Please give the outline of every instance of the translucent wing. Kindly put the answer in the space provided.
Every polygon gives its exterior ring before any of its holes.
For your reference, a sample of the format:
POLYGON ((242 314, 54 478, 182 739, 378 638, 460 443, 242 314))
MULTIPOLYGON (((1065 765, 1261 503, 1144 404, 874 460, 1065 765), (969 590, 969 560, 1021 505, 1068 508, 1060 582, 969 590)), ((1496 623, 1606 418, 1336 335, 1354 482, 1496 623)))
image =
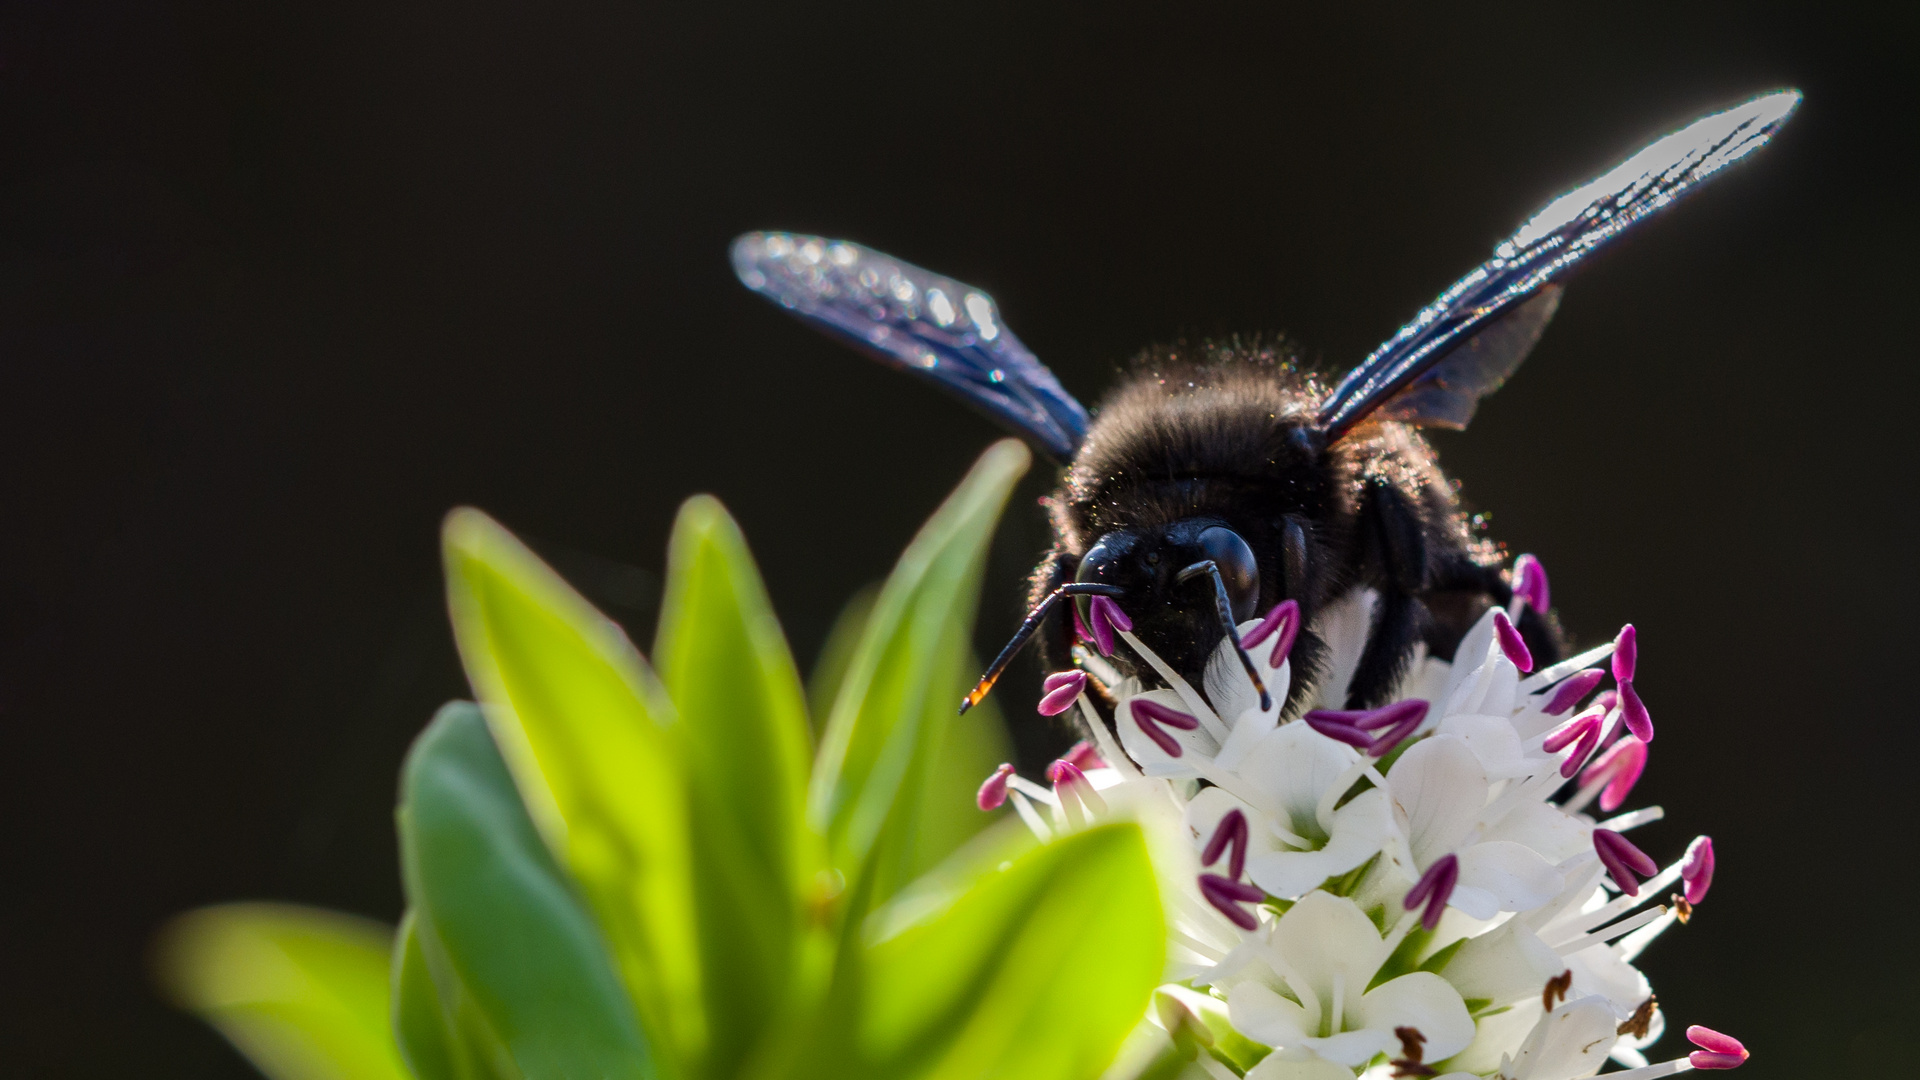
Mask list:
POLYGON ((1527 317, 1513 311, 1600 245, 1662 208, 1707 177, 1766 143, 1797 107, 1801 94, 1788 90, 1765 95, 1730 110, 1706 117, 1657 141, 1602 176, 1554 200, 1497 248, 1493 258, 1451 287, 1345 377, 1323 405, 1318 421, 1332 440, 1384 405, 1394 419, 1463 426, 1479 397, 1497 387, 1519 363, 1551 313, 1551 300, 1527 317), (1454 359, 1475 336, 1488 337, 1479 356, 1454 359), (1515 312, 1517 323, 1501 318, 1515 312))
POLYGON ((996 304, 987 293, 857 244, 781 232, 754 232, 739 237, 732 246, 732 263, 741 282, 810 324, 896 368, 927 377, 1026 438, 1060 462, 1070 460, 1086 433, 1088 413, 1001 321, 996 304))

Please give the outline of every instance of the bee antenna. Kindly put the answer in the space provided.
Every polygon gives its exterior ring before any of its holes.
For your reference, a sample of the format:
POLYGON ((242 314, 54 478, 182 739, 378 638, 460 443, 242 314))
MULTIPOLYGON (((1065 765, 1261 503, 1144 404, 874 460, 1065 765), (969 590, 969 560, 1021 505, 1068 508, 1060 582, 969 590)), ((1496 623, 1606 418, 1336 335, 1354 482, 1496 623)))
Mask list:
POLYGON ((963 715, 987 696, 994 684, 1014 658, 1033 636, 1054 604, 1066 597, 1082 595, 1117 597, 1124 594, 1124 589, 1118 586, 1092 582, 1074 582, 1056 588, 1031 609, 1011 639, 996 657, 971 691, 964 697, 958 712, 963 715))
POLYGON ((1271 696, 1250 655, 1241 642, 1233 616, 1229 595, 1216 562, 1210 559, 1187 566, 1176 575, 1176 581, 1182 583, 1203 575, 1211 576, 1215 589, 1216 611, 1228 639, 1233 645, 1248 676, 1259 694, 1262 712, 1272 708, 1271 696))

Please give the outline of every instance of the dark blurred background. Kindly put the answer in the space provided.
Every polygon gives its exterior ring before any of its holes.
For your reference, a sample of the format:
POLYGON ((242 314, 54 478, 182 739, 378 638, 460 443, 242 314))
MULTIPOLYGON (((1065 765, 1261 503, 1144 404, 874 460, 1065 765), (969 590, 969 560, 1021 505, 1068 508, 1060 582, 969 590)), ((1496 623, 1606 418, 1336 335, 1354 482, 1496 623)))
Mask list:
MULTIPOLYGON (((215 1034, 157 1002, 144 965, 153 929, 172 912, 220 899, 284 897, 392 919, 400 907, 389 806, 399 756, 436 704, 463 691, 440 604, 435 527, 448 507, 476 503, 521 532, 647 642, 668 522, 684 495, 716 491, 745 523, 802 664, 810 664, 842 599, 877 577, 995 431, 951 402, 801 329, 733 282, 724 255, 734 233, 769 226, 851 237, 994 291, 1012 327, 1084 398, 1145 342, 1185 332, 1285 330, 1328 367, 1352 363, 1548 198, 1695 115, 1786 84, 1808 94, 1783 139, 1581 270, 1554 326, 1526 368, 1441 455, 1501 540, 1545 559, 1564 620, 1589 644, 1634 619, 1660 742, 1637 798, 1669 804, 1675 819, 1637 834, 1662 859, 1711 830, 1723 869, 1702 915, 1645 957, 1670 1017, 1741 1034, 1754 1079, 1825 1076, 1911 1056, 1916 815, 1911 806, 1914 295, 1917 34, 1911 7, 1512 5, 1446 13, 1370 5, 864 5, 741 7, 613 3, 13 0, 0 9, 0 1016, 9 1076, 250 1076, 215 1034)), ((981 633, 990 648, 1017 620, 1017 578, 1046 543, 1035 474, 998 540, 981 633)), ((1034 720, 1019 736, 1030 767, 1060 743, 1034 720)))

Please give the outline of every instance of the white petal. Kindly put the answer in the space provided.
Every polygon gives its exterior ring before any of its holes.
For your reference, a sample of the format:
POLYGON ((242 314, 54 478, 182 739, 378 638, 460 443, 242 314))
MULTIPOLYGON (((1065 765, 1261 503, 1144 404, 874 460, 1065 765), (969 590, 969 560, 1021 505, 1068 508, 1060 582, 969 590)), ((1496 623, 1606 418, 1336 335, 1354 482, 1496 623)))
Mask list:
POLYGON ((1488 781, 1473 752, 1457 736, 1434 736, 1411 746, 1394 765, 1387 778, 1398 814, 1415 858, 1421 868, 1457 847, 1469 832, 1487 799, 1488 781))
POLYGON ((1510 920, 1493 930, 1467 940, 1440 971, 1464 998, 1485 1000, 1495 1007, 1503 1007, 1523 1000, 1539 998, 1546 983, 1566 969, 1561 959, 1532 932, 1516 921, 1510 920))
POLYGON ((1521 1080, 1574 1080, 1594 1075, 1605 1062, 1615 1041, 1616 1019, 1604 1002, 1593 997, 1565 1003, 1538 1022, 1515 1058, 1513 1072, 1521 1080))
MULTIPOLYGON (((1265 816, 1262 812, 1218 787, 1208 787, 1199 792, 1184 808, 1183 823, 1195 850, 1203 850, 1212 838, 1222 818, 1234 810, 1240 810, 1248 822, 1248 858, 1285 849, 1270 831, 1262 827, 1265 816)), ((1224 875, 1228 857, 1223 854, 1213 868, 1224 875)))
POLYGON ((1490 654, 1498 649, 1494 621, 1495 608, 1490 608, 1463 637, 1456 649, 1445 694, 1440 700, 1449 712, 1455 711, 1453 700, 1480 671, 1490 654))
POLYGON ((1326 835, 1316 816, 1317 806, 1328 787, 1344 776, 1360 756, 1354 748, 1320 734, 1303 722, 1296 721, 1279 727, 1254 744, 1237 770, 1249 795, 1267 812, 1274 815, 1283 828, 1310 839, 1322 839, 1326 835))
POLYGON ((1496 841, 1472 845, 1459 853, 1459 876, 1452 904, 1476 918, 1491 918, 1497 911, 1526 911, 1548 903, 1560 893, 1565 884, 1563 874, 1538 853, 1522 845, 1508 841, 1496 841), (1490 910, 1464 899, 1469 893, 1487 897, 1493 905, 1490 910))
MULTIPOLYGON (((1291 676, 1290 661, 1284 660, 1278 670, 1267 667, 1264 661, 1265 650, 1256 649, 1256 662, 1269 691, 1271 708, 1261 711, 1257 694, 1230 642, 1223 640, 1204 673, 1206 692, 1221 717, 1230 727, 1229 735, 1216 757, 1217 767, 1236 770, 1252 746, 1277 727, 1288 690, 1291 676)), ((1258 623, 1249 622, 1244 629, 1250 629, 1258 623)))
POLYGON ((1447 1067, 1483 1077, 1497 1069, 1525 1039, 1544 1012, 1536 994, 1503 1011, 1497 1011, 1478 1020, 1474 1039, 1465 1050, 1446 1062, 1447 1067))
POLYGON ((1625 1020, 1651 993, 1650 984, 1643 974, 1622 958, 1612 946, 1599 943, 1565 958, 1566 965, 1574 974, 1572 989, 1575 994, 1604 997, 1610 1004, 1617 1020, 1625 1020))
POLYGON ((1322 884, 1326 879, 1355 869, 1380 851, 1391 833, 1391 813, 1385 793, 1376 789, 1363 792, 1334 812, 1334 828, 1330 839, 1318 851, 1275 850, 1248 860, 1249 877, 1273 896, 1294 898, 1322 884))
POLYGON ((1229 988, 1227 1001, 1229 1016, 1235 1029, 1252 1039, 1270 1046, 1282 1046, 1296 1044, 1306 1039, 1306 1026, 1312 1019, 1302 1006, 1284 997, 1261 981, 1239 982, 1229 988))
POLYGON ((1189 715, 1190 711, 1177 693, 1170 689, 1151 690, 1122 701, 1117 711, 1116 726, 1123 749, 1140 765, 1147 776, 1169 778, 1201 776, 1203 767, 1217 754, 1218 745, 1203 725, 1189 731, 1162 724, 1156 724, 1158 730, 1171 737, 1182 750, 1178 756, 1168 754, 1157 741, 1148 735, 1131 713, 1132 702, 1145 699, 1189 715))
POLYGON ((1446 980, 1430 972, 1416 972, 1391 980, 1368 992, 1350 1012, 1350 1024, 1357 1020, 1368 1028, 1391 1032, 1395 1027, 1416 1027, 1426 1039, 1424 1057, 1436 1061, 1446 1059, 1466 1048, 1474 1037, 1475 1027, 1460 995, 1446 980))
POLYGON ((1373 610, 1379 598, 1372 589, 1357 588, 1322 609, 1312 622, 1312 629, 1328 648, 1328 666, 1313 691, 1314 708, 1345 709, 1348 688, 1371 631, 1373 610))
POLYGON ((1577 819, 1544 802, 1525 802, 1507 812, 1498 823, 1481 834, 1488 841, 1503 840, 1522 844, 1543 856, 1547 861, 1558 864, 1575 855, 1591 849, 1592 826, 1577 819))
POLYGON ((1447 715, 1436 727, 1436 733, 1460 737, 1473 752, 1489 779, 1504 779, 1528 775, 1540 771, 1542 764, 1524 753, 1521 739, 1511 722, 1502 715, 1470 714, 1447 715))
POLYGON ((1273 932, 1274 947, 1297 980, 1305 983, 1322 1001, 1330 1001, 1336 976, 1343 976, 1346 988, 1366 987, 1387 955, 1379 930, 1352 900, 1320 892, 1309 892, 1280 918, 1273 932))
POLYGON ((1288 1060, 1277 1054, 1269 1054, 1246 1073, 1245 1080, 1353 1080, 1354 1072, 1352 1068, 1322 1060, 1288 1060))
POLYGON ((1390 1030, 1368 1027, 1344 1032, 1331 1036, 1306 1039, 1299 1046, 1325 1060, 1347 1066, 1360 1066, 1395 1043, 1390 1030))

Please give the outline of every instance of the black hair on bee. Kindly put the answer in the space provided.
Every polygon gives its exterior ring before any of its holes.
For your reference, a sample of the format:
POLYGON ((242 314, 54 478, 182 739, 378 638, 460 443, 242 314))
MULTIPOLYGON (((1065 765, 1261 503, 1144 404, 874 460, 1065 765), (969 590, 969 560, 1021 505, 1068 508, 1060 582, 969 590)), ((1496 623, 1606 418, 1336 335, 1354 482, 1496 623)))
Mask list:
MULTIPOLYGON (((1497 389, 1533 348, 1558 304, 1561 277, 1600 246, 1770 140, 1800 101, 1798 92, 1781 90, 1703 118, 1646 148, 1603 176, 1554 200, 1357 366, 1332 383, 1304 371, 1278 339, 1233 339, 1148 349, 1091 416, 1006 326, 986 292, 853 243, 787 233, 751 233, 736 239, 731 256, 740 281, 808 323, 896 368, 927 378, 1009 428, 1065 467, 1061 486, 1047 501, 1056 541, 1031 578, 1029 616, 960 707, 977 703, 1020 648, 1034 638, 1050 665, 1073 665, 1075 624, 1104 603, 1130 621, 1135 640, 1191 683, 1224 640, 1231 640, 1256 688, 1260 679, 1235 626, 1293 600, 1302 618, 1286 709, 1296 710, 1325 667, 1326 648, 1314 629, 1316 615, 1360 588, 1375 594, 1368 637, 1346 688, 1349 708, 1383 704, 1419 650, 1450 659, 1465 632, 1492 605, 1512 606, 1513 585, 1501 549, 1475 532, 1419 427, 1466 428, 1481 398, 1497 389)), ((1518 628, 1536 663, 1552 662, 1564 648, 1551 614, 1520 603, 1518 628)), ((1122 648, 1111 657, 1116 675, 1158 679, 1149 661, 1122 648)))

